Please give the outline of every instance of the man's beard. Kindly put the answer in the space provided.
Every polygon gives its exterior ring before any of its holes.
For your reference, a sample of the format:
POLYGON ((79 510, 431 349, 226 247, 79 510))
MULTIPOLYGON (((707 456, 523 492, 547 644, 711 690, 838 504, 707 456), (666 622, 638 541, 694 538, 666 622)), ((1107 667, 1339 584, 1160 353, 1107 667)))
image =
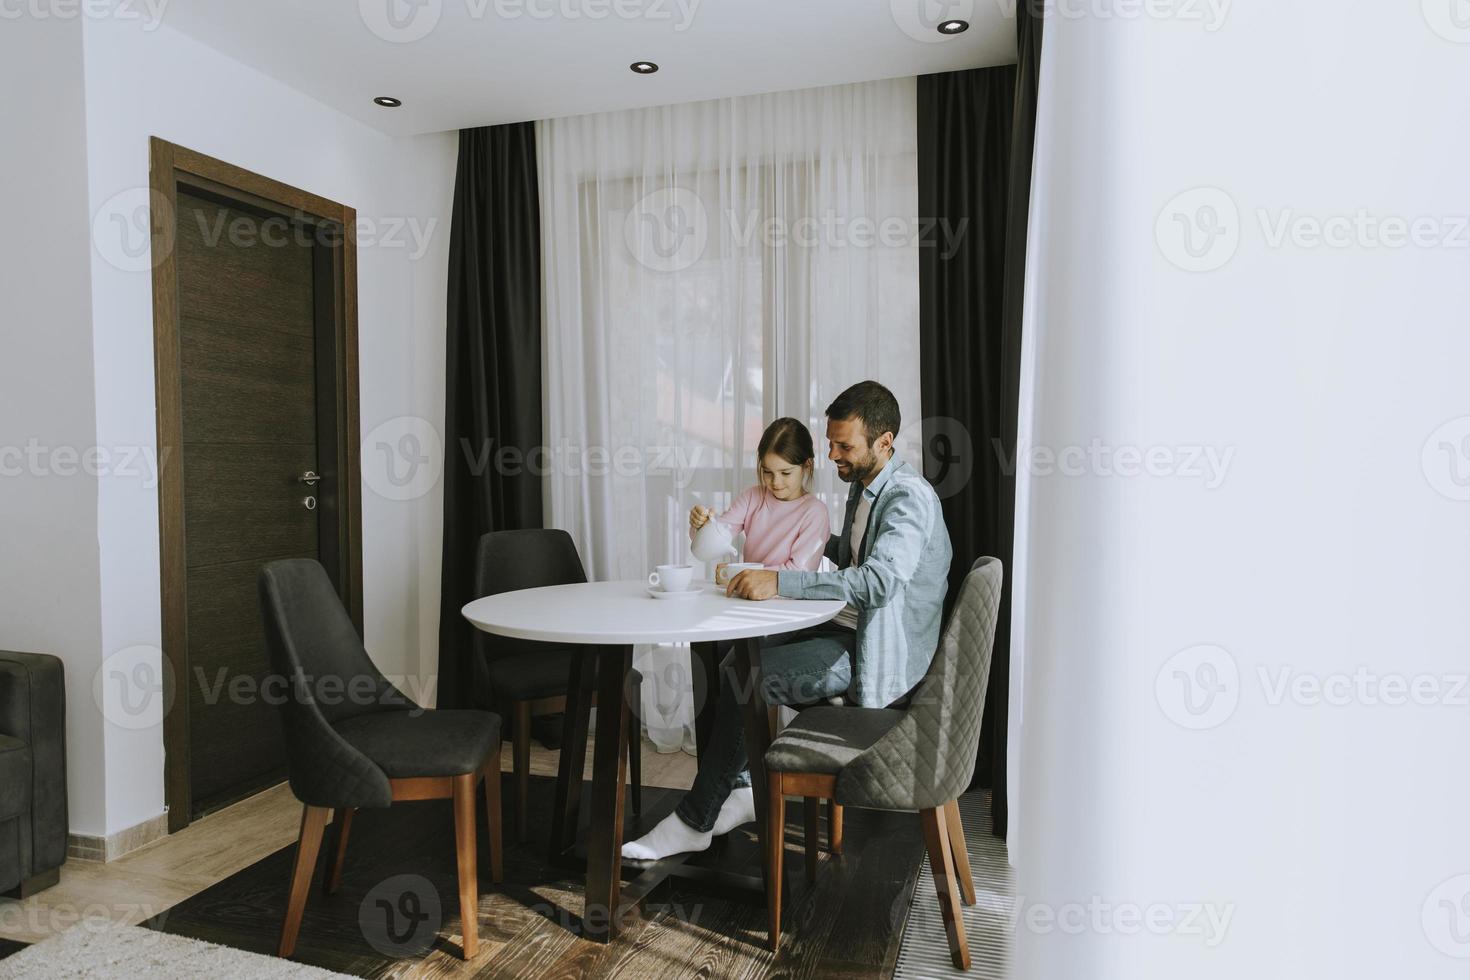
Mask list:
POLYGON ((845 470, 838 468, 838 475, 841 482, 850 483, 865 480, 879 469, 881 462, 871 449, 863 460, 852 464, 845 470))

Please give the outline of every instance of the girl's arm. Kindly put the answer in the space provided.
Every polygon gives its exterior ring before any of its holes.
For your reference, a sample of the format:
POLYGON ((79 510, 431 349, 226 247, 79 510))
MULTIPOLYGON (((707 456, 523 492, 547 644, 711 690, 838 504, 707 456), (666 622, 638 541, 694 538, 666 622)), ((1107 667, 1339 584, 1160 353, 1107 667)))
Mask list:
MULTIPOLYGON (((730 528, 732 536, 744 530, 747 521, 762 490, 759 486, 748 489, 740 494, 726 511, 711 518, 719 521, 730 528)), ((689 531, 691 542, 697 532, 691 526, 689 531)))

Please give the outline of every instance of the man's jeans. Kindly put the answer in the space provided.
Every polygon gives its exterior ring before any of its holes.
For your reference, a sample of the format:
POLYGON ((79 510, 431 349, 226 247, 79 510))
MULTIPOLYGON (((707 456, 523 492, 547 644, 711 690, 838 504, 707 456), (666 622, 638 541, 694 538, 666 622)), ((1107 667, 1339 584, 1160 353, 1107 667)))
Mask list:
MULTIPOLYGON (((803 705, 845 693, 852 679, 852 658, 857 635, 850 629, 824 625, 762 640, 762 691, 767 705, 803 705)), ((703 833, 711 829, 725 800, 734 789, 750 785, 744 736, 744 707, 740 696, 749 679, 733 677, 734 651, 721 660, 719 699, 710 739, 701 759, 696 780, 675 811, 688 826, 703 833)))

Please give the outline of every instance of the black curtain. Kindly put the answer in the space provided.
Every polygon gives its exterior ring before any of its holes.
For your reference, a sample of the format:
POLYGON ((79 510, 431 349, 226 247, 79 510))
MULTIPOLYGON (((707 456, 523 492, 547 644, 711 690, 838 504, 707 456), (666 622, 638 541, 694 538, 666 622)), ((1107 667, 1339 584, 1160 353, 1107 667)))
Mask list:
POLYGON ((450 240, 447 316, 444 503, 438 705, 442 707, 484 706, 491 701, 484 657, 476 653, 475 630, 461 617, 461 607, 473 599, 477 540, 490 530, 542 527, 542 487, 532 450, 542 444, 541 293, 540 231, 534 123, 521 123, 461 130, 450 240))
POLYGON ((974 786, 992 788, 995 835, 1007 835, 1006 746, 1009 674, 1009 637, 1022 301, 1041 32, 1041 18, 1023 2, 1018 11, 1018 65, 921 76, 918 81, 918 182, 920 215, 929 223, 920 251, 920 339, 922 404, 925 472, 940 493, 955 556, 950 579, 950 599, 976 557, 993 554, 1005 563, 1006 574, 982 727, 974 786))

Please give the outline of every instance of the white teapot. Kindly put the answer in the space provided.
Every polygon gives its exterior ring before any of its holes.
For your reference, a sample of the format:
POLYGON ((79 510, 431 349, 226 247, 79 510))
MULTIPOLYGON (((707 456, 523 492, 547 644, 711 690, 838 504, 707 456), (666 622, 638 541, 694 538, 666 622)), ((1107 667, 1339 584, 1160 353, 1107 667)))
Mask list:
POLYGON ((691 552, 696 559, 705 562, 714 562, 733 554, 734 550, 730 528, 712 517, 704 525, 695 532, 691 545, 691 552))

